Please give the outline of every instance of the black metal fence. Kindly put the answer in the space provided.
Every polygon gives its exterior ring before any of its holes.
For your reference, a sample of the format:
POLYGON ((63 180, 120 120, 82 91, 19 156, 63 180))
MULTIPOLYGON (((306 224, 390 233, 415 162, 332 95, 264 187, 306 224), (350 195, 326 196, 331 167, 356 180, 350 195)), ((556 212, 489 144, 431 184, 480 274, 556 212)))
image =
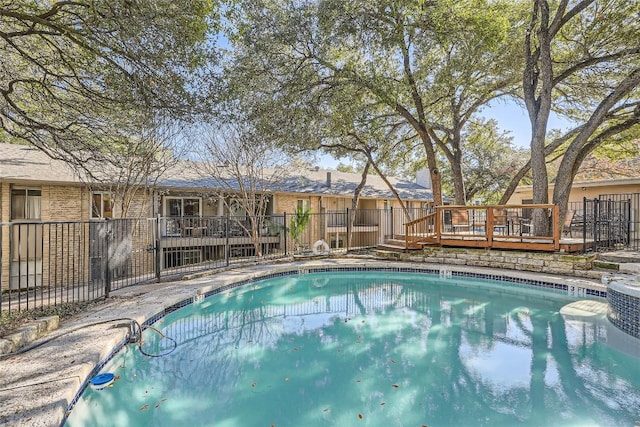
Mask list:
MULTIPOLYGON (((326 211, 310 214, 306 223, 290 213, 252 218, 244 216, 190 217, 162 217, 139 219, 116 219, 97 221, 10 223, 0 223, 0 313, 34 309, 71 302, 88 301, 108 297, 111 291, 135 284, 161 280, 196 272, 297 255, 303 256, 324 253, 327 249, 332 252, 367 251, 395 237, 403 236, 406 223, 430 213, 424 209, 401 210, 397 209, 350 209, 343 211, 326 211)), ((597 250, 630 248, 638 250, 640 231, 640 194, 604 195, 599 198, 570 204, 571 220, 564 228, 564 237, 582 239, 586 250, 597 250)))
POLYGON ((625 249, 636 250, 640 249, 640 225, 639 221, 640 207, 640 193, 624 194, 602 195, 595 199, 584 199, 580 202, 571 202, 568 207, 568 217, 562 233, 567 237, 583 239, 584 251, 596 251, 625 249))
POLYGON ((139 219, 115 219, 95 221, 13 223, 0 223, 0 285, 0 313, 12 311, 36 309, 70 302, 89 301, 109 296, 111 291, 135 284, 161 280, 201 271, 297 255, 311 255, 324 253, 327 248, 331 253, 373 249, 387 238, 404 233, 404 223, 427 214, 422 208, 405 212, 398 210, 358 209, 310 214, 306 225, 295 227, 301 220, 288 213, 254 218, 229 216, 209 217, 163 217, 139 219))

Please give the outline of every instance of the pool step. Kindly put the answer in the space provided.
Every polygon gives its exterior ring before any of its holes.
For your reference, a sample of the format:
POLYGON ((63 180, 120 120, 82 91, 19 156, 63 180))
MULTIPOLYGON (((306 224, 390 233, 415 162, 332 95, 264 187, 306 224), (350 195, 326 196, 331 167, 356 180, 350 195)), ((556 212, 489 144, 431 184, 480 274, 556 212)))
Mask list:
POLYGON ((622 251, 618 252, 614 252, 598 254, 598 258, 594 262, 594 267, 598 269, 604 270, 617 271, 621 273, 640 275, 640 253, 636 252, 625 252, 622 251))

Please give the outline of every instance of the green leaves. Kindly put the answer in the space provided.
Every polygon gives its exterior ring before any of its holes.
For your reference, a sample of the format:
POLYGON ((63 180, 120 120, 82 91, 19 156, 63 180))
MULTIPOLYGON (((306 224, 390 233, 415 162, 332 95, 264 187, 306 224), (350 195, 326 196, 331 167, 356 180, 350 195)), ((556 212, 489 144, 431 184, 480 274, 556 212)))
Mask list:
POLYGON ((194 90, 199 78, 205 74, 203 67, 210 67, 214 60, 211 42, 217 17, 214 3, 209 0, 189 0, 179 3, 166 0, 141 0, 81 1, 71 2, 21 2, 0 5, 0 43, 3 53, 3 70, 0 74, 0 120, 2 128, 11 136, 39 147, 51 155, 67 160, 81 168, 87 159, 98 158, 113 145, 121 143, 161 117, 181 118, 203 104, 195 101, 199 93, 194 90))
POLYGON ((311 217, 311 210, 307 209, 305 210, 302 206, 298 205, 295 213, 291 219, 289 230, 288 230, 290 235, 294 240, 297 244, 300 237, 307 227, 310 221, 311 217))

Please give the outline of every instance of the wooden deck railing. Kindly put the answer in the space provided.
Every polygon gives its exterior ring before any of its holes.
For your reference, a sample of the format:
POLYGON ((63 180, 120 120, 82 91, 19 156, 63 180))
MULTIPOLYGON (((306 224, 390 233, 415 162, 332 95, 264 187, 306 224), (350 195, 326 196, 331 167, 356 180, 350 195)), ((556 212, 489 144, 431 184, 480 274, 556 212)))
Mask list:
POLYGON ((405 224, 405 249, 408 249, 412 244, 419 243, 437 243, 439 240, 437 232, 439 228, 438 219, 439 217, 437 212, 434 212, 425 216, 409 222, 405 224))
POLYGON ((450 246, 557 251, 560 245, 560 224, 558 206, 550 204, 524 204, 522 205, 460 206, 438 206, 433 213, 405 224, 405 249, 418 244, 436 244, 442 246, 450 246))

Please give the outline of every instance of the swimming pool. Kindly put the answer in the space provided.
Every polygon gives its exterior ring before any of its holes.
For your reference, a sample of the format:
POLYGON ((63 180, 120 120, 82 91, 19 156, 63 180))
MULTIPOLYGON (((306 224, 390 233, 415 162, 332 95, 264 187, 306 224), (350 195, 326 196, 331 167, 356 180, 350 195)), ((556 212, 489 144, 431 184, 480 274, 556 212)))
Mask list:
POLYGON ((144 350, 152 354, 168 354, 162 357, 146 357, 134 346, 125 347, 105 365, 101 372, 113 372, 117 378, 112 387, 101 390, 86 389, 67 419, 67 425, 242 426, 343 426, 458 425, 631 426, 640 423, 640 359, 606 346, 607 328, 600 320, 564 319, 559 309, 575 300, 563 292, 469 278, 395 272, 364 271, 287 275, 228 289, 163 316, 153 325, 178 343, 174 351, 172 342, 149 330, 144 333, 144 350))

